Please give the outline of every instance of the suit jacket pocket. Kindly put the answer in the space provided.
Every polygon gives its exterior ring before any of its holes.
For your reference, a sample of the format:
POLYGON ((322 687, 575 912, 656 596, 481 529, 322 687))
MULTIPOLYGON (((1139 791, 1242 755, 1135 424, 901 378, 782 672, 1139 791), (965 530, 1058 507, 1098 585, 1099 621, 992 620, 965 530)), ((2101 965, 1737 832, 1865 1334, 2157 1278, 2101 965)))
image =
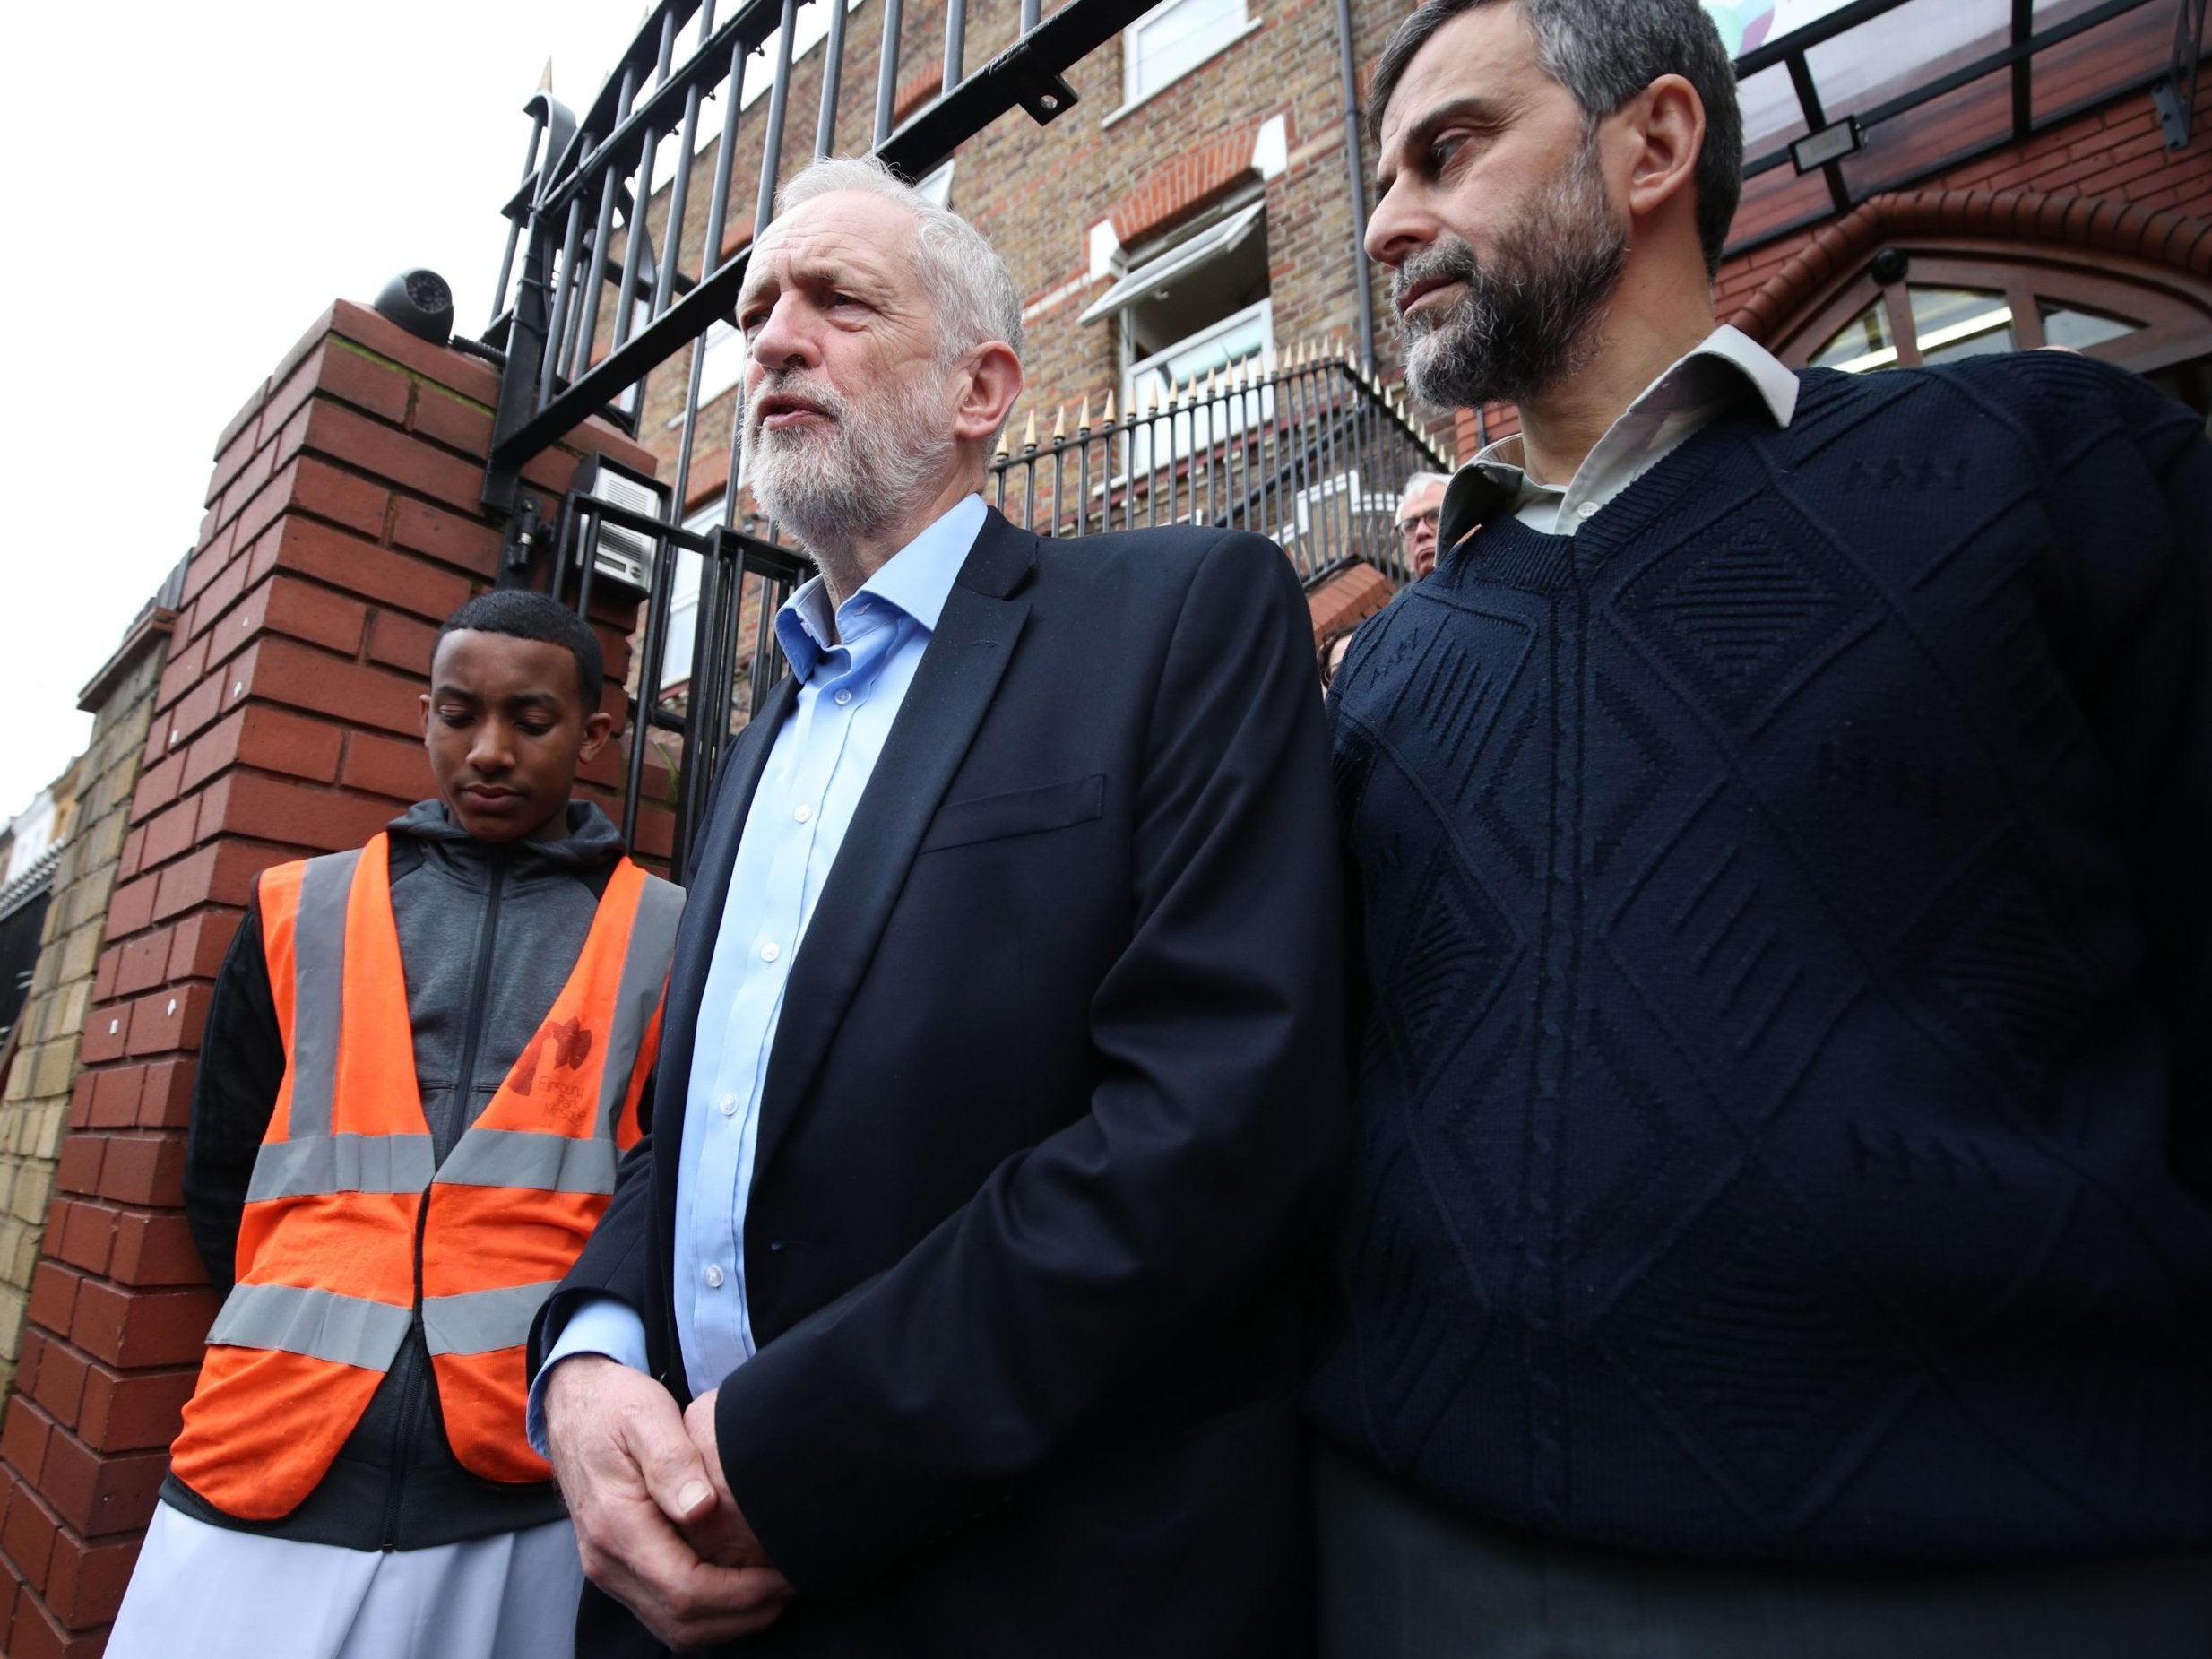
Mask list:
POLYGON ((1039 788, 946 803, 937 813, 920 849, 922 852, 1064 828, 1095 819, 1102 815, 1105 776, 1100 774, 1039 788))

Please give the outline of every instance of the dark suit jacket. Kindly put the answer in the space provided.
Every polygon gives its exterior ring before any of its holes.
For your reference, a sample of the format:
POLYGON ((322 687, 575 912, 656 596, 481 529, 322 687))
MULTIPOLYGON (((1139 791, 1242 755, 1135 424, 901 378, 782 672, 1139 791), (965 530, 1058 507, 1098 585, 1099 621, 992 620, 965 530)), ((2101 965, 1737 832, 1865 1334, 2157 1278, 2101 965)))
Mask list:
MULTIPOLYGON (((1311 1643, 1306 1515, 1294 1406, 1309 1242, 1326 1218, 1345 1145, 1338 877, 1306 606, 1281 551, 1257 536, 1185 529, 1045 542, 992 514, 963 568, 805 936, 773 1041, 743 1242, 756 1355, 721 1385, 717 1430, 732 1492, 799 1598, 746 1655, 1297 1655, 1311 1643)), ((794 688, 787 679, 731 754, 703 838, 673 966, 652 1137, 626 1162, 613 1205, 562 1292, 612 1292, 642 1312, 657 1376, 686 1395, 669 1287, 678 1149, 698 1009, 747 807, 794 688)), ((652 1651, 620 1610, 590 1592, 578 1652, 652 1651)))

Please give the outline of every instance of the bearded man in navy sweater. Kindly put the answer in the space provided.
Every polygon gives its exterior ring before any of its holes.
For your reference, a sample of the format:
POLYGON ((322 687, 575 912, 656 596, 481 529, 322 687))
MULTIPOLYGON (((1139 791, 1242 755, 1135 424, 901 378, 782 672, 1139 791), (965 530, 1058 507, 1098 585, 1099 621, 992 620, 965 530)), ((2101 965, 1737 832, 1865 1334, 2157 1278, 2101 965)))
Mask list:
POLYGON ((1373 82, 1379 189, 1367 247, 1394 272, 1414 390, 1440 406, 1516 402, 1525 430, 1463 469, 1446 499, 1439 568, 1361 631, 1329 704, 1365 1000, 1352 1197, 1337 1261, 1340 1319, 1310 1396, 1329 1447, 1321 1473, 1325 1652, 1371 1655, 2200 1655, 2212 1651, 2212 459, 2197 417, 2127 374, 2080 357, 2041 351, 1867 376, 1792 372, 1715 316, 1708 286, 1738 195, 1742 141, 1729 59, 1696 0, 1431 0, 1397 30, 1373 82))

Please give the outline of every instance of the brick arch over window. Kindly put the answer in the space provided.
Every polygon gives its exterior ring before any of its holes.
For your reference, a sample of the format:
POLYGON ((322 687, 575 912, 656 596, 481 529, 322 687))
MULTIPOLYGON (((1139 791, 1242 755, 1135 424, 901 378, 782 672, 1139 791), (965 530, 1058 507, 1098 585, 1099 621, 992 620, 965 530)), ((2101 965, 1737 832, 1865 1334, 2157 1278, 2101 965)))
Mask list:
POLYGON ((1114 204, 1110 216, 1117 240, 1126 248, 1165 229, 1221 196, 1231 186, 1259 175, 1254 150, 1263 122, 1257 117, 1240 123, 1150 172, 1114 204))
POLYGON ((1871 286, 1867 267, 1879 248, 1896 245, 1908 251, 2042 264, 2059 273, 2071 267, 2087 278, 2162 292, 2205 317, 2206 350, 2212 350, 2212 221, 2164 211, 2155 212, 2106 199, 2025 192, 1930 190, 1876 196, 1819 232, 1745 301, 1728 321, 1786 359, 1802 355, 1815 325, 1849 310, 1853 289, 1871 286))

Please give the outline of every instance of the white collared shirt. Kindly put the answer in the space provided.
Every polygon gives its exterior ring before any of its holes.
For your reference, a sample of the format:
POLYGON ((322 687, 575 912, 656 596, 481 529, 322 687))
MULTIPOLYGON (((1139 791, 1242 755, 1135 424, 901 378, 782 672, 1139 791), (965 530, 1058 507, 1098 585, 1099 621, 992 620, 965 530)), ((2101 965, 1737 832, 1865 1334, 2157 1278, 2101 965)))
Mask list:
POLYGON ((1788 428, 1793 416, 1800 387, 1795 375, 1754 341, 1731 325, 1722 324, 1699 345, 1667 368, 1609 428, 1566 485, 1548 484, 1529 477, 1523 466, 1523 439, 1517 433, 1489 445, 1468 464, 1497 485, 1516 492, 1512 511, 1524 524, 1542 533, 1568 536, 1671 453, 1736 402, 1747 383, 1757 393, 1778 427, 1788 428))

